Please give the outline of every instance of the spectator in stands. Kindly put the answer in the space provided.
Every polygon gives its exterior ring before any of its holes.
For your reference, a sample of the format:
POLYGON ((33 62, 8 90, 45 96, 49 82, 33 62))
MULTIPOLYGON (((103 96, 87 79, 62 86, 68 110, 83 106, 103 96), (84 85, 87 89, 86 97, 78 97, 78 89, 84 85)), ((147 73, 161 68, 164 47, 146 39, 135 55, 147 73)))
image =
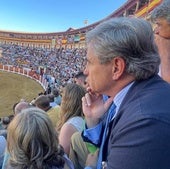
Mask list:
POLYGON ((0 136, 0 168, 2 168, 2 167, 4 156, 6 145, 6 141, 5 136, 4 138, 1 134, 0 136))
POLYGON ((155 40, 159 50, 160 58, 161 56, 160 74, 163 79, 170 83, 170 0, 164 0, 159 6, 155 8, 151 14, 151 20, 156 24, 155 27, 154 31, 155 33, 155 40))
POLYGON ((10 116, 2 117, 1 122, 2 127, 0 131, 0 135, 4 137, 6 140, 7 136, 7 128, 9 124, 13 118, 13 115, 8 115, 10 116))
POLYGON ((48 115, 52 122, 54 126, 55 128, 56 126, 57 125, 59 116, 60 108, 59 106, 55 106, 55 107, 50 106, 50 101, 48 97, 48 95, 42 95, 38 96, 34 102, 34 105, 39 108, 45 111, 48 115))
POLYGON ((34 102, 35 106, 45 111, 46 112, 51 108, 50 103, 50 101, 47 95, 41 95, 37 97, 34 102))
POLYGON ((7 117, 2 117, 2 120, 1 118, 3 129, 5 129, 6 130, 11 120, 10 117, 6 116, 7 117))
POLYGON ((86 89, 86 81, 85 83, 86 77, 82 71, 78 73, 77 73, 74 78, 75 83, 82 86, 86 89))
MULTIPOLYGON (((22 110, 26 109, 31 107, 31 106, 28 102, 24 101, 20 101, 22 102, 16 102, 13 106, 13 111, 14 115, 10 115, 12 116, 8 125, 9 125, 12 120, 17 114, 21 113, 22 110)), ((9 158, 9 155, 5 150, 3 164, 2 169, 5 169, 7 164, 7 162, 9 158)), ((7 134, 8 130, 4 130, 6 131, 1 134, 3 135, 6 140, 7 138, 7 134)))
POLYGON ((13 109, 13 113, 15 113, 6 117, 3 117, 1 121, 2 121, 2 124, 3 128, 4 129, 0 130, 0 135, 4 136, 6 140, 7 136, 7 128, 9 124, 12 120, 15 115, 21 112, 21 110, 25 109, 26 108, 30 107, 29 103, 25 102, 18 102, 14 104, 12 108, 13 109))
POLYGON ((50 83, 49 83, 47 88, 45 92, 46 95, 51 93, 51 88, 50 83))
POLYGON ((27 102, 25 101, 20 101, 22 102, 17 103, 14 108, 14 116, 15 116, 20 113, 21 113, 22 110, 28 108, 32 106, 27 102))
POLYGON ((57 127, 57 131, 59 131, 59 141, 60 143, 63 147, 66 153, 69 154, 70 148, 71 137, 73 134, 74 133, 78 131, 80 132, 83 130, 84 124, 84 119, 82 109, 82 104, 81 99, 85 94, 85 90, 82 86, 72 83, 70 83, 66 85, 63 91, 61 106, 61 110, 60 121, 59 125, 57 127))
POLYGON ((35 168, 40 169, 46 168, 50 169, 57 168, 63 168, 66 166, 71 169, 74 169, 71 162, 64 153, 63 149, 59 145, 59 143, 57 135, 51 121, 46 113, 42 110, 38 108, 28 108, 16 116, 10 124, 8 130, 7 145, 7 149, 10 155, 9 161, 6 169, 24 168, 31 169, 35 168))
POLYGON ((57 104, 54 100, 54 95, 53 94, 49 94, 47 95, 50 101, 50 106, 53 107, 57 106, 57 104))
MULTIPOLYGON (((50 84, 55 82, 54 86, 55 85, 58 89, 60 87, 59 86, 64 84, 68 82, 73 75, 80 71, 84 66, 86 53, 86 48, 76 49, 78 48, 69 49, 66 48, 65 50, 61 48, 52 50, 47 48, 27 47, 14 44, 0 44, 0 46, 2 50, 2 56, 0 59, 0 64, 9 65, 22 68, 29 70, 33 70, 30 72, 35 72, 38 77, 40 73, 43 77, 42 82, 48 81, 50 86, 52 85, 50 84), (43 69, 43 73, 43 75, 41 70, 39 69, 43 69), (15 55, 17 57, 12 57, 15 55), (46 68, 44 71, 44 67, 46 68)), ((46 94, 51 92, 52 90, 47 91, 46 89, 46 94)), ((47 87, 45 82, 44 86, 47 87)))
MULTIPOLYGON (((98 149, 99 147, 91 143, 87 142, 83 140, 80 132, 77 132, 73 134, 71 138, 70 152, 69 156, 75 167, 75 168, 80 169, 84 169, 86 165, 86 160, 89 153, 95 154, 94 153, 99 150, 98 149)), ((103 101, 107 101, 108 97, 105 95, 103 95, 103 101)))
POLYGON ((59 92, 57 88, 54 88, 52 93, 54 96, 54 100, 57 105, 60 105, 61 103, 61 97, 59 92))
POLYGON ((131 18, 124 17, 120 18, 113 18, 102 23, 86 34, 87 46, 87 64, 84 72, 88 86, 88 93, 82 98, 83 110, 86 121, 85 129, 82 134, 84 140, 92 142, 100 147, 99 154, 90 154, 86 160, 88 168, 95 168, 99 169, 103 168, 136 169, 143 169, 150 168, 154 169, 169 168, 170 164, 169 155, 170 157, 170 134, 169 130, 170 126, 170 85, 156 74, 159 70, 160 58, 154 40, 154 36, 152 27, 146 20, 138 18, 131 18), (102 94, 108 95, 110 98, 104 103, 102 94), (159 98, 167 98, 162 100, 159 98))

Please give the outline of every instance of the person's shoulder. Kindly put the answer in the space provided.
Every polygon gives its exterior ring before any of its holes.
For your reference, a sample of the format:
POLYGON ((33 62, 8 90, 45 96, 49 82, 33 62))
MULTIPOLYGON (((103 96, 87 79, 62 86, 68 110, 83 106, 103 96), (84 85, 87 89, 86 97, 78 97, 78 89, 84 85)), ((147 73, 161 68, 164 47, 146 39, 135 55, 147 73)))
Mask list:
POLYGON ((60 112, 60 106, 54 106, 56 107, 51 107, 47 112, 47 114, 56 114, 60 112))
POLYGON ((56 109, 54 110, 58 111, 60 110, 60 106, 58 105, 54 106, 53 109, 56 109))
POLYGON ((66 122, 69 123, 75 123, 79 121, 82 122, 85 120, 80 116, 76 116, 71 118, 66 122))
POLYGON ((0 130, 0 136, 3 136, 6 140, 7 138, 7 130, 5 128, 4 130, 0 130))
POLYGON ((0 135, 0 143, 6 143, 6 138, 2 135, 0 135))
POLYGON ((69 124, 75 127, 78 131, 82 131, 84 126, 84 122, 85 123, 83 118, 79 116, 75 116, 75 117, 69 119, 66 123, 67 124, 69 124))

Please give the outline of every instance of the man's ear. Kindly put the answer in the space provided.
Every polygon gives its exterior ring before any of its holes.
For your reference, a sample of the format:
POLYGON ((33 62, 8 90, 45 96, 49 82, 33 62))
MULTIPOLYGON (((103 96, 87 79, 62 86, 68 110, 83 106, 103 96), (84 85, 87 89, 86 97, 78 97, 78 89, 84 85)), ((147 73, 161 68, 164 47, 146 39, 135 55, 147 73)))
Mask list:
POLYGON ((125 66, 126 66, 124 59, 120 57, 116 57, 112 60, 113 64, 112 71, 112 76, 113 80, 117 80, 121 77, 125 70, 125 66))

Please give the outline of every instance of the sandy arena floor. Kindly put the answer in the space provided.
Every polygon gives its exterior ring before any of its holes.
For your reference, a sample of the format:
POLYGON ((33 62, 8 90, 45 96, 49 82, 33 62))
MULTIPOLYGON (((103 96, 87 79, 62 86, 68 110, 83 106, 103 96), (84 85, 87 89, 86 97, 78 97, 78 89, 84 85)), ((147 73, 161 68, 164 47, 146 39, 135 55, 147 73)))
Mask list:
POLYGON ((34 98, 38 96, 38 93, 43 92, 45 92, 44 91, 41 85, 35 81, 31 79, 24 76, 12 73, 8 73, 6 72, 0 71, 0 117, 8 116, 8 115, 12 114, 12 110, 13 104, 19 101, 23 98, 24 99, 29 102, 34 98))

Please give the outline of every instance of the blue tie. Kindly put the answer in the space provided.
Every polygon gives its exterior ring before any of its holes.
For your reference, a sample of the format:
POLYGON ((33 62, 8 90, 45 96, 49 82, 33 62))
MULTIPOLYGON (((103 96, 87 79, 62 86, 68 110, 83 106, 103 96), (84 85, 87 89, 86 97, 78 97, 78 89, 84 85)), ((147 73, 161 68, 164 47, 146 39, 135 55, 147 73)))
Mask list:
POLYGON ((99 154, 97 165, 97 169, 102 169, 102 165, 103 153, 103 149, 106 138, 108 134, 109 128, 109 124, 111 121, 115 113, 115 109, 116 107, 114 103, 113 102, 108 111, 108 112, 106 120, 105 128, 104 131, 101 144, 99 154))

